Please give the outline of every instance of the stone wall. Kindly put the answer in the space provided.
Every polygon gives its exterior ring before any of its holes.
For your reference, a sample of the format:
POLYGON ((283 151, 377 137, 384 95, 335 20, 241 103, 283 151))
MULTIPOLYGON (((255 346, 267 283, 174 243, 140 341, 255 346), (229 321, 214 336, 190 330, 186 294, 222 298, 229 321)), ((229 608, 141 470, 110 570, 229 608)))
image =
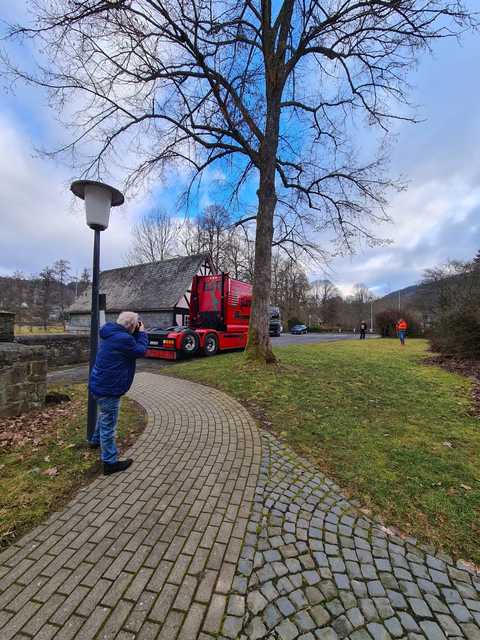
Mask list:
MULTIPOLYGON (((168 327, 174 325, 173 310, 166 311, 150 312, 139 312, 140 317, 146 328, 163 327, 168 327)), ((70 319, 67 326, 67 331, 72 333, 89 332, 90 328, 90 314, 70 314, 70 319)), ((106 322, 115 322, 119 313, 114 313, 106 312, 106 322)), ((181 314, 177 314, 176 322, 181 322, 181 314)))
POLYGON ((89 335, 57 334, 46 334, 44 335, 30 335, 20 336, 16 338, 16 342, 24 345, 33 346, 41 346, 45 347, 48 364, 49 368, 71 364, 75 364, 89 361, 89 335))
POLYGON ((14 330, 15 314, 12 312, 4 311, 0 310, 0 342, 13 342, 14 338, 14 330))
POLYGON ((40 346, 29 347, 15 343, 0 343, 0 417, 19 415, 24 412, 42 407, 45 401, 47 364, 45 348, 40 346))

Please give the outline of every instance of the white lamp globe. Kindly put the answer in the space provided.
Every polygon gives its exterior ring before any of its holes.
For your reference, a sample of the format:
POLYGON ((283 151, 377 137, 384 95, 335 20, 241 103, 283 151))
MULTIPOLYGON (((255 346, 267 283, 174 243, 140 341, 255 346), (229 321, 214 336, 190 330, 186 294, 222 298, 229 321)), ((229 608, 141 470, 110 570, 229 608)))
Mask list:
POLYGON ((72 183, 71 190, 75 195, 85 201, 85 207, 87 224, 91 229, 104 230, 108 228, 110 212, 111 207, 123 204, 124 200, 123 194, 115 188, 101 182, 85 180, 80 180, 72 183))

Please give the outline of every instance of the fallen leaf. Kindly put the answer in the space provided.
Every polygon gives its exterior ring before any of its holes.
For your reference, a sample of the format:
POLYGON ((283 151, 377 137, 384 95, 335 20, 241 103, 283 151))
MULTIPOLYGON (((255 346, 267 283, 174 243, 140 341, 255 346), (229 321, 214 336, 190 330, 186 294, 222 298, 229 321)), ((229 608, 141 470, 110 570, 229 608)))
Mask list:
POLYGON ((48 455, 44 457, 44 461, 46 462, 50 462, 50 455, 49 457, 48 455))
POLYGON ((460 487, 465 490, 467 491, 472 490, 472 487, 469 486, 464 484, 460 484, 460 487))
POLYGON ((58 475, 58 471, 57 467, 52 467, 43 471, 42 474, 51 477, 58 475))
POLYGON ((443 444, 443 446, 451 448, 453 447, 452 443, 448 441, 445 441, 441 444, 443 444))

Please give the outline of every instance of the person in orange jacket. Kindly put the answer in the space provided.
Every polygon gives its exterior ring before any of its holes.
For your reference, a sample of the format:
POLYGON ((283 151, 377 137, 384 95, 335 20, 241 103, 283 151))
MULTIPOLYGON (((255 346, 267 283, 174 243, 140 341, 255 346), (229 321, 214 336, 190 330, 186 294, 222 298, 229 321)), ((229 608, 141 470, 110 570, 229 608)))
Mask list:
POLYGON ((408 327, 407 322, 402 318, 400 318, 396 326, 397 335, 399 336, 400 342, 403 347, 405 344, 406 335, 408 327))

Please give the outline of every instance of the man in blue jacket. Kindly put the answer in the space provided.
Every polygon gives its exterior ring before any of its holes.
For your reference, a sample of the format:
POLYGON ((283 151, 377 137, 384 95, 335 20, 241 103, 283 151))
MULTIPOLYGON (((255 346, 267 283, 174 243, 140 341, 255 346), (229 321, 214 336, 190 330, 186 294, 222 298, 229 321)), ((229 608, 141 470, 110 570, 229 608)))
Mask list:
POLYGON ((130 389, 134 378, 136 366, 136 359, 145 355, 148 347, 148 337, 136 312, 121 312, 116 322, 108 322, 101 328, 100 333, 101 340, 95 363, 90 375, 89 388, 96 400, 99 412, 95 431, 90 442, 91 446, 95 448, 100 446, 105 476, 125 469, 132 465, 133 459, 118 460, 118 454, 115 442, 115 435, 121 397, 130 389))

